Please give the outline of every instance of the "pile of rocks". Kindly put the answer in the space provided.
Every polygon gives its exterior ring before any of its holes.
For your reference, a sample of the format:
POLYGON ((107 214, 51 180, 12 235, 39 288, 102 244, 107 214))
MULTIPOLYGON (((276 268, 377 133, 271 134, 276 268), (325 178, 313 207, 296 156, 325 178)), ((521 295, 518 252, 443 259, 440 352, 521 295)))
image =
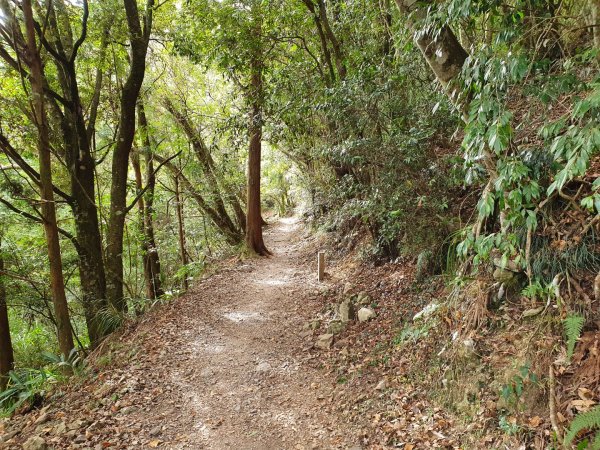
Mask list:
MULTIPOLYGON (((348 324, 356 321, 361 322, 366 322, 376 317, 374 309, 369 306, 372 302, 370 296, 365 292, 346 297, 340 304, 335 307, 334 319, 329 322, 327 328, 327 332, 318 336, 315 343, 315 347, 326 350, 331 348, 334 340, 334 336, 339 334, 344 331, 348 324)), ((313 320, 307 324, 306 328, 314 330, 318 329, 322 323, 318 320, 313 320)))

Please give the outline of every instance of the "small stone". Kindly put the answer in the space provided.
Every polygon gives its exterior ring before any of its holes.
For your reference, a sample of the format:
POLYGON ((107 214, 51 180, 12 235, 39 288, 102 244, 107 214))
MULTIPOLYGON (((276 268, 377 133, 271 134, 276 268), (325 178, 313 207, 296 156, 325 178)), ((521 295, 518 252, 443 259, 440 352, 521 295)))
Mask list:
POLYGON ((326 349, 332 348, 331 347, 333 343, 333 339, 334 335, 332 334, 323 334, 318 336, 316 343, 315 341, 315 346, 321 349, 323 349, 328 350, 326 349))
POLYGON ((493 271, 493 279, 499 282, 504 283, 510 282, 514 277, 515 273, 509 270, 503 269, 499 267, 498 267, 493 271))
POLYGON ((425 250, 418 255, 415 274, 415 278, 417 282, 421 282, 425 280, 425 278, 433 273, 435 264, 434 259, 433 253, 429 250, 425 250))
POLYGON ((83 425, 83 421, 78 419, 72 422, 67 425, 68 430, 76 430, 82 427, 83 425))
POLYGON ((381 391, 387 388, 387 380, 384 378, 379 382, 375 388, 376 390, 381 391))
POLYGON ((138 410, 139 409, 135 406, 129 406, 122 408, 120 411, 121 414, 129 414, 134 412, 138 410))
POLYGON ((336 335, 340 333, 345 329, 346 325, 346 324, 341 321, 336 320, 331 322, 330 323, 328 327, 328 333, 335 335, 336 335))
POLYGON ((23 444, 23 450, 45 450, 48 448, 46 442, 42 437, 38 436, 34 436, 30 438, 23 444))
POLYGON ((34 423, 36 425, 43 424, 49 421, 51 417, 52 416, 48 413, 44 413, 37 418, 34 423))
POLYGON ((87 439, 85 435, 81 434, 76 437, 75 436, 74 443, 83 443, 87 441, 87 439))
POLYGON ((356 303, 359 305, 364 306, 368 306, 371 302, 371 297, 365 291, 361 291, 357 296, 356 299, 356 303))
POLYGON ((353 286, 351 283, 347 282, 347 284, 346 282, 343 289, 343 293, 346 294, 351 290, 352 290, 353 286))
POLYGON ((362 307, 358 312, 358 318, 359 322, 364 322, 368 321, 376 316, 375 312, 372 308, 362 307))
POLYGON ((60 435, 59 436, 66 432, 66 426, 65 422, 60 421, 53 429, 53 433, 56 435, 60 435))
POLYGON ((413 321, 416 321, 420 319, 426 319, 430 316, 439 308, 439 304, 435 303, 430 303, 424 308, 413 316, 413 321))
POLYGON ((159 426, 156 427, 149 431, 150 436, 154 437, 159 436, 162 432, 162 428, 159 426))
POLYGON ((518 273, 522 270, 517 263, 511 260, 509 260, 503 261, 502 258, 494 258, 494 265, 498 268, 499 268, 518 273))
POLYGON ((348 322, 355 319, 355 315, 354 306, 350 298, 348 298, 340 303, 339 308, 339 313, 341 322, 348 322))
POLYGON ((479 357, 476 350, 476 346, 474 340, 470 338, 461 341, 458 350, 458 356, 467 359, 475 359, 479 357))
POLYGON ((317 330, 320 326, 321 325, 321 321, 317 319, 313 320, 309 323, 309 329, 313 330, 317 330))

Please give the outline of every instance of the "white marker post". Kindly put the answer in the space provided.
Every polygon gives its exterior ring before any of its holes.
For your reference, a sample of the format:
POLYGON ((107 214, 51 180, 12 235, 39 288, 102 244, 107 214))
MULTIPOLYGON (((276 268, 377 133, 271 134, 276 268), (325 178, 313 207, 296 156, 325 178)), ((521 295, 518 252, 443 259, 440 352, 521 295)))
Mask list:
POLYGON ((319 253, 318 251, 318 281, 320 282, 324 280, 325 268, 325 252, 320 251, 319 253))

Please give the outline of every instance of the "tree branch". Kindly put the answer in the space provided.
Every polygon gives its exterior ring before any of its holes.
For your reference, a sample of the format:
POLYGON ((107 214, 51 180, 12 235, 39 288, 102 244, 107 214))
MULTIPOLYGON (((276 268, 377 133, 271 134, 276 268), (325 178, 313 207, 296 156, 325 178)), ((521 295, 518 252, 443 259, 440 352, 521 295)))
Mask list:
MULTIPOLYGON (((124 214, 126 215, 137 203, 140 199, 146 192, 151 185, 147 184, 144 188, 140 190, 130 205, 125 208, 124 214)), ((152 174, 152 177, 155 177, 158 172, 161 168, 163 166, 178 156, 182 153, 181 149, 179 152, 168 158, 162 161, 157 167, 152 174)))

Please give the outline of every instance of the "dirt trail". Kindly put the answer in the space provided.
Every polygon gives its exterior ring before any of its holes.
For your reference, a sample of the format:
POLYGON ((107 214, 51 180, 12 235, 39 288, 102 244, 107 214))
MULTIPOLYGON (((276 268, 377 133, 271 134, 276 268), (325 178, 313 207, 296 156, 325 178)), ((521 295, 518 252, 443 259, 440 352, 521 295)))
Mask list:
MULTIPOLYGON (((196 286, 183 302, 168 331, 180 334, 172 353, 168 348, 173 342, 161 342, 165 354, 162 362, 169 370, 165 382, 173 385, 181 396, 176 415, 167 415, 164 419, 167 437, 180 442, 171 448, 252 449, 273 449, 294 448, 298 445, 330 448, 342 433, 336 426, 337 421, 323 410, 321 405, 328 394, 322 390, 319 373, 303 366, 296 354, 302 341, 298 336, 303 322, 294 312, 302 303, 302 297, 314 284, 314 273, 299 260, 302 249, 301 228, 295 219, 284 219, 271 227, 266 234, 266 241, 274 254, 273 258, 251 260, 235 269, 216 275, 196 286)), ((164 395, 140 421, 150 424, 163 413, 173 410, 173 398, 164 395)))
MULTIPOLYGON (((302 318, 295 314, 308 290, 316 288, 314 272, 303 261, 303 244, 300 224, 294 219, 284 219, 267 230, 266 240, 275 257, 254 259, 229 271, 214 276, 193 288, 173 325, 173 330, 181 335, 175 347, 177 354, 167 353, 163 364, 171 368, 165 381, 175 386, 185 399, 177 410, 177 416, 165 416, 166 433, 183 441, 171 448, 252 449, 312 448, 351 447, 339 437, 345 435, 338 425, 339 421, 324 411, 322 403, 330 394, 323 385, 322 374, 303 365, 300 359, 302 318), (189 358, 177 358, 182 354, 189 358)), ((164 412, 173 409, 172 399, 167 396, 141 418, 143 422, 151 423, 164 412)))
POLYGON ((311 344, 301 335, 309 297, 314 298, 319 289, 311 263, 313 252, 301 224, 295 219, 283 219, 267 229, 265 239, 274 256, 270 258, 256 258, 223 270, 197 284, 184 296, 147 314, 142 321, 93 364, 95 372, 42 410, 0 425, 0 440, 7 448, 17 448, 28 439, 48 444, 52 448, 73 448, 98 450, 106 448, 130 449, 149 448, 192 449, 306 449, 353 448, 355 443, 340 418, 330 411, 334 385, 318 367, 318 360, 307 351, 311 344))

